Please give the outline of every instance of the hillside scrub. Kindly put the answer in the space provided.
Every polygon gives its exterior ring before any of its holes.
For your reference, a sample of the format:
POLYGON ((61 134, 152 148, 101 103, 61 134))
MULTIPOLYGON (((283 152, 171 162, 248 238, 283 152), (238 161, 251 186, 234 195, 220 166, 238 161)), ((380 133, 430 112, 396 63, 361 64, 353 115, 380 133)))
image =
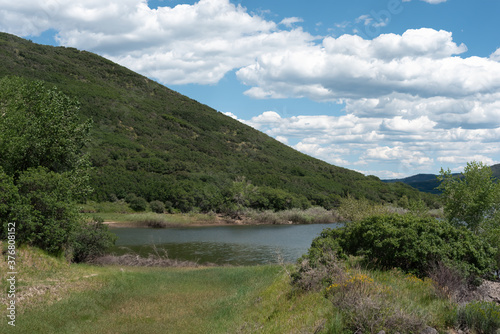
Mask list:
MULTIPOLYGON (((95 54, 70 48, 39 45, 9 34, 0 33, 0 76, 17 75, 29 80, 44 80, 47 87, 57 87, 57 91, 81 103, 74 106, 79 120, 85 125, 91 118, 93 125, 89 131, 87 152, 93 167, 89 174, 90 184, 94 190, 89 199, 100 202, 124 199, 130 192, 148 202, 161 201, 169 211, 187 213, 193 211, 222 213, 243 207, 263 211, 267 210, 278 211, 319 206, 328 209, 337 208, 340 199, 349 194, 358 199, 365 198, 374 203, 395 203, 403 196, 416 200, 422 197, 430 208, 438 201, 435 196, 423 194, 402 183, 386 184, 374 176, 367 177, 357 172, 334 166, 296 151, 263 133, 140 75, 95 54)), ((58 120, 51 129, 57 129, 58 120)))

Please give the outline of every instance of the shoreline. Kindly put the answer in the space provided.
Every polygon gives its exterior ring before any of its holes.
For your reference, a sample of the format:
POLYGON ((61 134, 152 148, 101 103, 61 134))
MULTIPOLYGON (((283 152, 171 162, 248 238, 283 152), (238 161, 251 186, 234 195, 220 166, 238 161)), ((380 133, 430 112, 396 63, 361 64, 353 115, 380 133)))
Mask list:
POLYGON ((303 214, 293 214, 286 216, 280 216, 280 213, 264 213, 257 216, 249 215, 239 215, 234 217, 220 214, 159 214, 149 213, 127 214, 104 214, 102 218, 104 224, 111 228, 168 228, 191 227, 239 226, 276 225, 297 225, 345 223, 346 219, 328 212, 325 214, 315 216, 303 214))
MULTIPOLYGON (((195 227, 206 227, 229 226, 249 226, 272 225, 305 225, 326 224, 321 222, 317 223, 310 223, 306 224, 302 223, 296 223, 292 222, 279 224, 271 223, 251 222, 251 219, 245 222, 241 221, 235 222, 205 222, 183 223, 166 223, 159 227, 148 226, 147 223, 139 221, 135 222, 105 221, 102 223, 113 229, 116 228, 155 228, 159 229, 166 228, 195 227)), ((327 224, 340 224, 340 222, 332 222, 327 224)))

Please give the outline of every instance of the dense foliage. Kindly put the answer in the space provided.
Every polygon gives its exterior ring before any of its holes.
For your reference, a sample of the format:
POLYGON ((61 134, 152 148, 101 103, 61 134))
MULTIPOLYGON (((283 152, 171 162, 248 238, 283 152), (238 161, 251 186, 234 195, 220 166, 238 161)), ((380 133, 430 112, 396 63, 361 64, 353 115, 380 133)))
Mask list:
MULTIPOLYGON (((5 77, 0 82, 0 220, 0 239, 8 239, 8 231, 14 230, 16 243, 34 245, 53 254, 59 254, 72 248, 75 234, 83 232, 85 223, 75 203, 89 194, 88 179, 88 164, 83 150, 89 127, 89 122, 78 123, 78 110, 76 103, 56 89, 47 89, 43 83, 30 81, 16 77, 5 77)), ((105 229, 101 229, 101 238, 111 241, 111 237, 105 229)))
POLYGON ((473 232, 478 233, 488 227, 485 225, 498 224, 499 219, 500 199, 500 183, 494 182, 491 169, 487 166, 481 163, 475 162, 470 162, 466 166, 462 175, 458 177, 451 174, 450 170, 446 171, 442 169, 440 178, 442 181, 440 187, 443 191, 444 203, 444 211, 449 221, 455 225, 464 225, 473 232))
POLYGON ((0 125, 0 164, 8 174, 14 174, 32 167, 43 166, 54 172, 61 172, 78 169, 82 163, 82 149, 88 139, 91 121, 79 122, 78 103, 65 95, 57 89, 46 89, 41 81, 27 81, 19 77, 6 77, 0 80, 0 98, 2 111, 0 125))
POLYGON ((131 192, 149 202, 160 201, 177 210, 188 211, 196 208, 202 211, 233 211, 247 205, 255 209, 280 210, 296 207, 322 206, 326 208, 333 208, 347 195, 380 203, 397 202, 403 195, 416 201, 422 196, 427 205, 436 206, 436 198, 427 194, 423 195, 414 189, 401 183, 385 184, 375 177, 366 177, 359 173, 331 165, 298 152, 266 135, 219 112, 170 90, 159 84, 94 54, 70 48, 43 46, 6 34, 0 34, 0 77, 13 74, 32 79, 39 79, 56 86, 67 95, 73 96, 81 102, 79 114, 82 120, 92 119, 94 123, 91 132, 90 159, 95 168, 91 174, 91 184, 95 190, 93 199, 99 201, 123 199, 131 192))
POLYGON ((491 168, 481 163, 473 161, 468 163, 462 174, 458 176, 452 175, 449 170, 445 171, 442 168, 440 178, 442 182, 440 187, 443 192, 444 211, 447 219, 452 224, 456 226, 464 226, 487 242, 496 249, 496 271, 500 276, 500 184, 493 176, 493 172, 491 168))
POLYGON ((84 224, 79 224, 70 236, 71 248, 71 255, 74 261, 79 262, 89 261, 93 260, 97 257, 104 255, 106 250, 113 246, 117 237, 109 232, 107 226, 103 224, 102 219, 98 218, 94 218, 93 220, 84 224))
POLYGON ((308 255, 312 261, 323 256, 324 252, 330 248, 334 250, 338 256, 343 257, 347 255, 359 255, 380 267, 387 269, 395 267, 425 277, 433 263, 442 262, 460 269, 465 274, 472 277, 489 273, 493 267, 493 259, 494 249, 480 238, 464 228, 457 228, 446 222, 431 218, 419 217, 411 215, 384 215, 382 216, 374 216, 355 222, 349 223, 345 226, 337 229, 328 229, 322 232, 320 236, 313 241, 308 255))

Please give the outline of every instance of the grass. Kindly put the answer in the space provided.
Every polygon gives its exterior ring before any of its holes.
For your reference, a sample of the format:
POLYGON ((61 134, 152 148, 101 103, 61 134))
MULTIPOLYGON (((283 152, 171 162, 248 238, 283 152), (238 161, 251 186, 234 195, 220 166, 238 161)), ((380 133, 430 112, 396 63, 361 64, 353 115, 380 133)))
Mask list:
POLYGON ((183 269, 158 269, 128 268, 123 271, 111 273, 107 278, 108 284, 101 290, 75 294, 59 303, 44 309, 25 313, 19 322, 19 328, 28 333, 54 333, 55 328, 61 333, 187 333, 195 332, 204 333, 223 333, 228 331, 236 319, 243 311, 254 291, 273 278, 277 268, 237 268, 183 269))
POLYGON ((157 228, 166 227, 187 226, 206 225, 212 225, 221 223, 217 219, 215 215, 194 213, 184 214, 160 214, 151 212, 133 213, 126 213, 105 212, 93 214, 102 218, 104 222, 112 222, 114 226, 121 227, 119 226, 128 227, 153 227, 157 228))
MULTIPOLYGON (((21 254, 19 262, 24 271, 19 270, 19 278, 25 279, 19 287, 20 296, 34 287, 58 281, 59 287, 46 293, 44 298, 34 298, 18 300, 19 307, 16 322, 15 333, 194 333, 224 333, 234 330, 242 320, 245 309, 257 299, 259 293, 272 283, 282 270, 280 266, 192 268, 173 268, 99 267, 84 265, 66 265, 63 259, 54 259, 30 249, 18 252, 31 256, 41 256, 33 263, 55 264, 53 271, 48 267, 39 273, 26 271, 23 269, 32 266, 23 260, 21 254)), ((8 333, 13 328, 3 320, 0 324, 0 333, 8 333)))
POLYGON ((267 333, 271 334, 292 333, 311 333, 320 332, 325 329, 325 323, 334 316, 331 305, 321 292, 315 292, 305 293, 293 288, 290 283, 290 279, 286 272, 282 271, 279 277, 260 294, 258 298, 246 311, 242 323, 239 328, 238 333, 267 333))
MULTIPOLYGON (((143 212, 134 212, 124 200, 120 200, 113 202, 89 202, 81 205, 81 211, 85 213, 90 217, 99 216, 106 222, 113 222, 112 226, 121 227, 151 227, 155 228, 231 224, 323 224, 344 222, 363 218, 375 214, 384 214, 398 212, 403 213, 407 210, 389 205, 377 205, 364 200, 358 200, 350 197, 341 201, 341 206, 332 210, 327 210, 321 207, 313 207, 306 209, 293 209, 278 211, 266 210, 244 209, 241 213, 241 217, 236 220, 227 216, 218 215, 212 212, 208 213, 193 212, 187 213, 160 214, 149 211, 143 212)), ((426 214, 438 214, 430 211, 426 214)))
POLYGON ((303 291, 309 291, 313 294, 321 293, 330 303, 332 315, 325 324, 325 330, 330 333, 352 333, 359 331, 366 333, 377 333, 382 330, 391 333, 418 333, 428 325, 442 330, 453 327, 456 321, 456 305, 453 301, 443 298, 436 293, 434 285, 430 279, 423 280, 412 275, 407 275, 396 269, 387 271, 362 269, 359 258, 352 258, 340 261, 333 258, 328 261, 328 266, 309 267, 307 261, 302 263, 300 277, 295 277, 294 285, 303 291))
MULTIPOLYGON (((364 333, 377 333, 382 328, 388 332, 409 332, 427 325, 436 328, 442 332, 457 325, 457 312, 471 316, 484 310, 498 313, 498 308, 488 304, 471 304, 468 309, 460 308, 452 301, 437 295, 430 279, 421 279, 395 270, 385 271, 361 269, 354 260, 345 264, 331 281, 330 286, 313 291, 304 291, 290 284, 290 276, 293 266, 205 267, 171 268, 116 266, 93 266, 85 264, 68 264, 64 258, 54 258, 37 249, 23 247, 18 250, 17 264, 18 268, 16 328, 9 326, 5 316, 0 323, 0 333, 242 333, 350 333, 362 328, 364 333)), ((3 256, 0 262, 1 276, 0 289, 7 292, 6 265, 3 256)), ((461 322, 471 327, 469 321, 488 329, 489 323, 467 319, 461 322)), ((3 293, 2 305, 8 301, 3 293)))
POLYGON ((336 211, 331 210, 327 210, 321 207, 313 207, 303 210, 298 208, 275 212, 270 210, 260 211, 249 209, 245 210, 243 215, 253 222, 261 224, 321 224, 336 223, 342 221, 342 218, 338 215, 336 211))
POLYGON ((90 217, 97 216, 101 218, 106 222, 112 222, 119 226, 150 227, 157 227, 184 226, 204 224, 212 224, 216 223, 216 216, 213 214, 189 213, 184 214, 180 213, 174 214, 162 214, 149 211, 143 212, 134 212, 125 201, 121 200, 113 202, 96 202, 90 201, 81 205, 81 211, 90 217))

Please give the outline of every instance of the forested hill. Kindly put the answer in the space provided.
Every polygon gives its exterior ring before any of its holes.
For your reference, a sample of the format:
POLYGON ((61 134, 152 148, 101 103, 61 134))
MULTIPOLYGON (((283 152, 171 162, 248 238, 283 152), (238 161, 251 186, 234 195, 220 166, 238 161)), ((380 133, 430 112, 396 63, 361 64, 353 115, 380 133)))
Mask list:
MULTIPOLYGON (((12 35, 0 33, 0 76, 13 75, 45 81, 48 87, 54 86, 81 102, 81 120, 91 118, 94 122, 89 150, 94 169, 92 177, 95 198, 100 201, 126 197, 130 192, 149 201, 156 200, 167 202, 184 211, 197 207, 203 210, 215 210, 234 205, 273 209, 280 209, 296 206, 320 205, 330 207, 347 194, 380 202, 391 202, 406 194, 410 198, 425 196, 403 183, 385 184, 375 177, 366 177, 359 173, 331 165, 303 154, 244 124, 93 53, 70 48, 39 45, 12 35)), ((431 197, 425 197, 427 202, 433 201, 431 197)))
MULTIPOLYGON (((439 194, 442 192, 436 188, 441 184, 438 180, 439 175, 433 174, 420 174, 401 179, 396 179, 382 180, 385 182, 390 183, 401 182, 409 185, 421 191, 435 194, 439 194)), ((500 180, 500 164, 497 164, 490 167, 492 171, 492 175, 495 179, 500 180)), ((461 173, 456 173, 452 175, 458 176, 462 175, 461 173)))

